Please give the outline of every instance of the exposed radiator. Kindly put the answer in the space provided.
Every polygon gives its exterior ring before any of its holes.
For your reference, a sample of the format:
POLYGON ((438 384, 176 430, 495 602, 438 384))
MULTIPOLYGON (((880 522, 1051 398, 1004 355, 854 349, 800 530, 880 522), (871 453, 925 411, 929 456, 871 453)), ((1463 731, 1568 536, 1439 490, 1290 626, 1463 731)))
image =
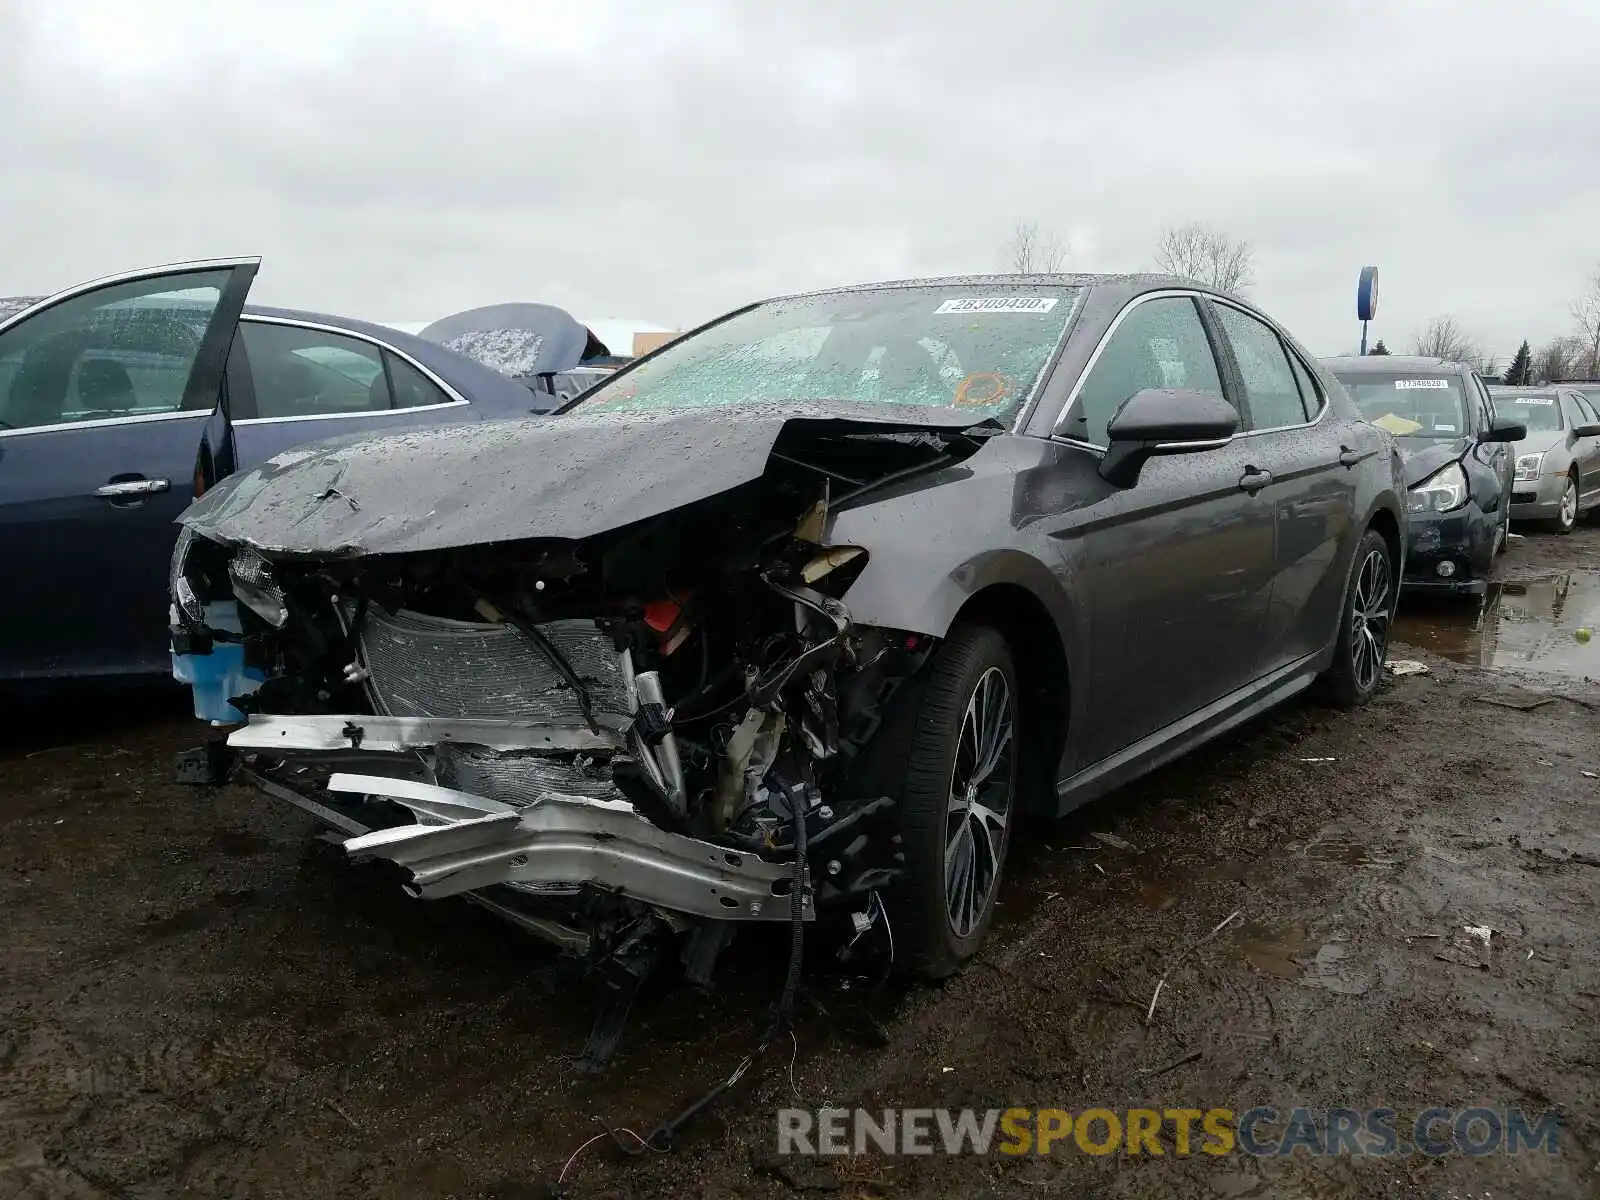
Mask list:
MULTIPOLYGON (((392 614, 369 606, 362 623, 360 641, 373 701, 381 713, 392 716, 531 720, 561 726, 582 725, 585 717, 574 691, 534 639, 509 625, 458 621, 402 610, 392 614)), ((595 717, 611 724, 626 724, 632 708, 617 653, 608 638, 590 620, 565 620, 537 626, 585 686, 595 717)))

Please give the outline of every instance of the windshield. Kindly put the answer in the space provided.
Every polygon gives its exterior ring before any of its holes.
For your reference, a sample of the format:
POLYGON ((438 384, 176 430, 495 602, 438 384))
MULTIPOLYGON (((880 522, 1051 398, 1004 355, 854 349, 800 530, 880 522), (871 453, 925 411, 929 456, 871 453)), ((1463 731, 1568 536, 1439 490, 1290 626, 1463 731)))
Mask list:
POLYGON ((1554 393, 1510 395, 1498 392, 1493 394, 1495 413, 1499 418, 1524 424, 1529 432, 1549 432, 1558 431, 1563 427, 1560 412, 1560 407, 1556 402, 1554 393))
POLYGON ((1336 374, 1366 420, 1397 436, 1453 439, 1463 435, 1467 428, 1464 416, 1462 384, 1459 377, 1426 377, 1383 374, 1363 371, 1336 374))
POLYGON ((631 411, 813 400, 836 400, 960 408, 982 418, 1007 419, 1029 398, 1062 335, 1081 289, 1067 286, 966 284, 891 288, 793 298, 759 305, 705 330, 670 343, 652 359, 597 387, 579 406, 579 411, 631 411))

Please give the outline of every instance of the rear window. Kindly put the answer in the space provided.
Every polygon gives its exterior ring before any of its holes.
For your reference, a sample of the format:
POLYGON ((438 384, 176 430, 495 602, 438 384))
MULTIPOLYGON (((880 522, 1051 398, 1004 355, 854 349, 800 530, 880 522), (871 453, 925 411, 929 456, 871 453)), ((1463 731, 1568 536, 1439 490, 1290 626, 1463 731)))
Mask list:
POLYGON ((1460 376, 1428 376, 1335 371, 1338 377, 1366 420, 1395 435, 1431 438, 1455 438, 1463 435, 1469 427, 1465 419, 1464 390, 1460 376))

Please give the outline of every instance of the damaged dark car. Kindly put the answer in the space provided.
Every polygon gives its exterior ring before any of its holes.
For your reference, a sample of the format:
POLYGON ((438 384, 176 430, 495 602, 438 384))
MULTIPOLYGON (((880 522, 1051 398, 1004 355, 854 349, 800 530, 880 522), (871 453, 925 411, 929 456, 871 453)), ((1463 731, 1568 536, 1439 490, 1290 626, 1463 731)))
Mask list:
POLYGON ((172 569, 175 653, 239 646, 260 684, 233 701, 249 718, 226 739, 250 780, 337 830, 351 859, 391 860, 416 897, 469 896, 604 970, 638 976, 671 957, 702 982, 735 931, 753 924, 831 925, 851 939, 877 928, 899 968, 931 978, 958 970, 982 945, 1020 816, 1061 814, 1320 681, 1336 703, 1363 704, 1378 689, 1405 545, 1405 486, 1392 439, 1367 423, 1315 359, 1259 311, 1190 282, 1151 276, 1055 276, 916 281, 831 291, 749 305, 626 367, 556 416, 299 449, 219 484, 188 510, 172 569))
POLYGON ((1401 584, 1406 592, 1483 596, 1495 557, 1507 547, 1512 513, 1513 457, 1507 447, 1527 434, 1523 423, 1497 418, 1487 386, 1472 365, 1419 356, 1368 355, 1324 359, 1365 418, 1395 436, 1405 463, 1409 526, 1406 572, 1401 584))

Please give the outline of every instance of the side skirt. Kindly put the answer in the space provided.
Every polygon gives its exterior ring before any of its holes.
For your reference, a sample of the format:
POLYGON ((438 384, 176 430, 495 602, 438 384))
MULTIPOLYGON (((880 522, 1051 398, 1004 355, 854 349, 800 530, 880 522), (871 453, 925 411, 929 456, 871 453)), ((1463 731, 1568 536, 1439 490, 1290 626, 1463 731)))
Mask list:
POLYGON ((1327 654, 1320 653, 1299 660, 1183 718, 1087 768, 1057 782, 1056 816, 1061 816, 1177 758, 1217 736, 1248 721, 1312 685, 1327 654))

